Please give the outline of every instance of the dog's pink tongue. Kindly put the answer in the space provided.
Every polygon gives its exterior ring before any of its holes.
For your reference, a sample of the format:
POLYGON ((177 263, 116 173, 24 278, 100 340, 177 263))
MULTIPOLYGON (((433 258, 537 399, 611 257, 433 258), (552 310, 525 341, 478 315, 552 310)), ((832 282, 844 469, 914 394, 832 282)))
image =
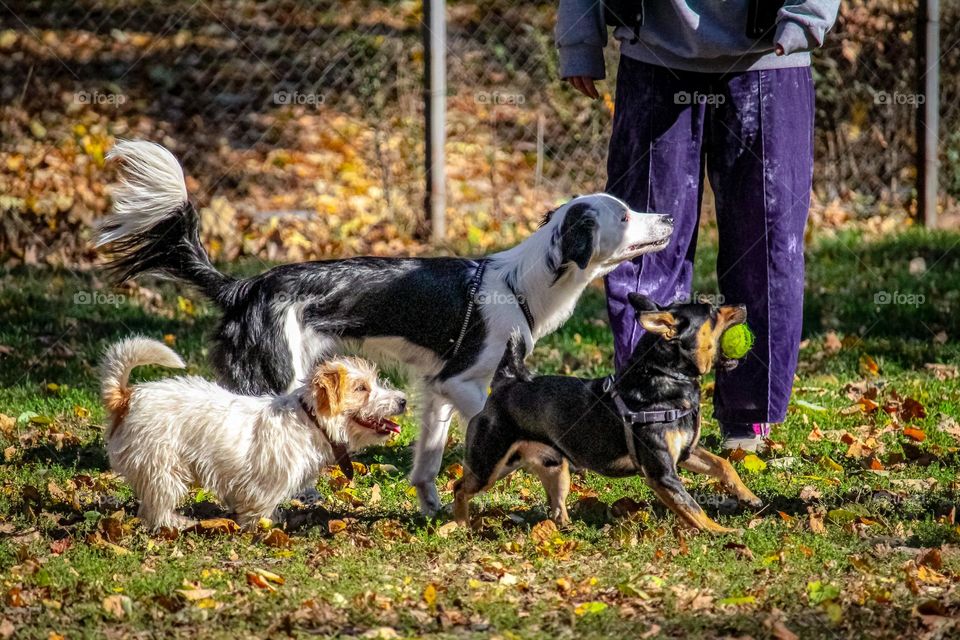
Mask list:
POLYGON ((388 432, 398 434, 401 432, 401 428, 399 424, 391 420, 387 419, 382 419, 379 424, 380 430, 388 432))

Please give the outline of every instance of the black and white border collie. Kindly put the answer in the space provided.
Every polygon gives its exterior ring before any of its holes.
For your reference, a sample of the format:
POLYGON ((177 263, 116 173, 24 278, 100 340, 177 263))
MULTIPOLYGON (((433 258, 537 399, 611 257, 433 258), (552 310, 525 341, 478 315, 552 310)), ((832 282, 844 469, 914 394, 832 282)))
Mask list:
POLYGON ((494 371, 511 332, 519 328, 530 351, 536 340, 555 330, 569 317, 586 285, 627 260, 665 247, 674 227, 670 215, 635 213, 621 200, 603 193, 577 197, 547 215, 541 227, 519 245, 480 260, 453 257, 413 258, 362 257, 281 265, 248 279, 236 279, 216 270, 199 240, 198 214, 190 202, 181 167, 173 155, 162 146, 147 141, 121 141, 107 156, 122 161, 121 182, 113 193, 113 212, 98 225, 97 245, 111 252, 110 272, 119 282, 146 273, 190 283, 218 306, 223 314, 212 351, 212 361, 222 385, 241 394, 255 395, 284 392, 302 383, 319 359, 356 348, 376 359, 406 363, 422 382, 422 425, 410 480, 417 490, 422 512, 431 515, 441 506, 435 483, 454 407, 467 421, 482 409, 494 371))

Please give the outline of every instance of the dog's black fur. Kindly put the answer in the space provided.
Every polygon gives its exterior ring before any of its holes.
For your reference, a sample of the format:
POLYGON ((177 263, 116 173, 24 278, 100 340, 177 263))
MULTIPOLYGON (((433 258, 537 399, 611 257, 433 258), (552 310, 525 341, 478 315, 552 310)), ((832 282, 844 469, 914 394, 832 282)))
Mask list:
POLYGON ((632 294, 628 297, 645 332, 623 372, 615 380, 615 388, 630 411, 689 409, 693 412, 674 421, 633 425, 636 460, 628 450, 624 420, 611 394, 605 389, 608 379, 585 379, 561 376, 534 377, 524 365, 525 344, 515 337, 510 340, 492 384, 492 392, 483 410, 469 423, 463 477, 455 487, 457 518, 466 521, 466 505, 470 497, 522 465, 540 474, 551 500, 551 517, 565 522, 566 463, 612 477, 643 474, 662 500, 691 526, 719 531, 721 527, 709 519, 683 487, 676 468, 694 458, 693 466, 710 466, 736 496, 756 506, 759 500, 742 485, 729 463, 699 448, 700 377, 721 358, 717 342, 725 328, 746 321, 744 307, 713 307, 707 304, 679 304, 661 308, 643 296, 632 294))
MULTIPOLYGON (((478 266, 477 260, 457 258, 396 258, 362 257, 281 265, 248 279, 238 280, 217 271, 200 243, 197 212, 189 201, 178 212, 140 233, 111 244, 113 259, 106 267, 116 281, 124 281, 146 272, 191 282, 222 310, 220 329, 215 333, 212 361, 224 385, 240 393, 251 395, 282 392, 295 381, 282 317, 292 303, 304 302, 302 323, 318 333, 350 340, 397 335, 434 353, 444 364, 436 377, 442 381, 466 370, 475 360, 488 334, 482 314, 473 314, 460 349, 452 354, 468 305, 467 291, 478 266)), ((558 229, 559 252, 542 257, 559 280, 572 263, 584 269, 592 254, 592 229, 589 223, 590 208, 586 203, 572 206, 558 229)), ((505 280, 512 287, 517 287, 517 274, 506 273, 505 280)))

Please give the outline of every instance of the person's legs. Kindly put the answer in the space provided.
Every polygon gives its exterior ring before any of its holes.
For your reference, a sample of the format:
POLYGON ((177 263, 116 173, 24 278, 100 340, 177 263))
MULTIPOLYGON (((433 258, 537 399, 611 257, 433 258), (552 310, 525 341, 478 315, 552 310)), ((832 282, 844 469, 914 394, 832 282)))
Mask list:
POLYGON ((628 292, 641 292, 661 304, 688 297, 691 285, 702 184, 701 147, 705 108, 694 99, 697 92, 702 93, 706 75, 672 70, 622 57, 618 73, 614 125, 609 147, 607 192, 621 198, 635 210, 671 214, 675 222, 674 231, 668 246, 662 250, 622 264, 606 277, 607 306, 614 338, 616 370, 621 371, 641 335, 627 297, 628 292))
POLYGON ((728 441, 755 435, 754 424, 782 422, 785 418, 797 362, 802 323, 804 275, 804 232, 809 208, 813 166, 814 89, 809 67, 740 73, 717 85, 726 100, 709 111, 706 134, 708 178, 715 194, 719 235, 718 282, 725 304, 746 304, 749 324, 756 336, 755 346, 734 371, 718 372, 714 398, 715 414, 728 441))

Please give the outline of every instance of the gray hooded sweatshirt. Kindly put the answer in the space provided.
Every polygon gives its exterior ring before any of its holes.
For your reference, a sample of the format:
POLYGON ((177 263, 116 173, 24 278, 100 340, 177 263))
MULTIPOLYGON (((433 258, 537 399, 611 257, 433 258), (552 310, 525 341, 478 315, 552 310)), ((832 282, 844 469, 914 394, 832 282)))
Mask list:
MULTIPOLYGON (((806 66, 810 63, 809 51, 822 45, 826 34, 835 21, 840 0, 785 0, 777 15, 773 38, 754 39, 747 35, 749 0, 636 0, 635 5, 642 5, 643 21, 637 30, 622 25, 615 30, 614 37, 620 41, 621 54, 650 64, 683 70, 722 73, 752 70, 806 66), (776 43, 783 47, 785 55, 777 56, 774 51, 776 43)), ((556 41, 559 48, 561 77, 582 76, 598 79, 605 78, 603 49, 607 41, 607 28, 604 21, 602 3, 598 0, 560 0, 556 31, 556 41)))

